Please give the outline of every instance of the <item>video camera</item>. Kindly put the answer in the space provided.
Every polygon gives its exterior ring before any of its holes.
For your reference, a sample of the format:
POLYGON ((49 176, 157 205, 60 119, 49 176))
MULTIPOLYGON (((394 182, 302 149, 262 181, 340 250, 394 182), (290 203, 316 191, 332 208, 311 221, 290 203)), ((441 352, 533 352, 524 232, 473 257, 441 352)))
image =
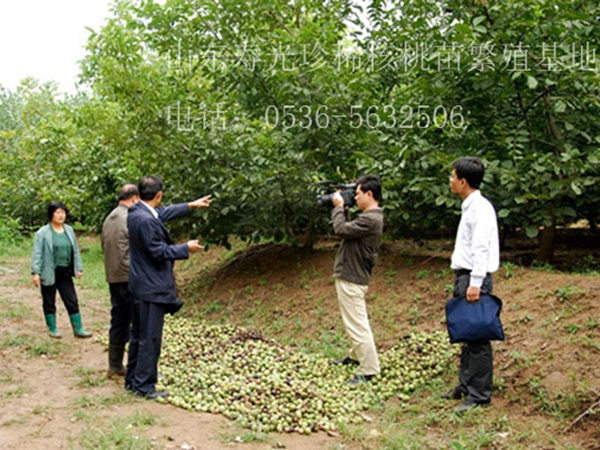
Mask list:
POLYGON ((351 207, 356 204, 355 197, 356 183, 346 184, 337 184, 328 180, 317 183, 321 190, 322 194, 317 195, 317 202, 318 206, 326 206, 333 207, 333 197, 336 191, 340 190, 340 193, 344 201, 344 207, 351 207))

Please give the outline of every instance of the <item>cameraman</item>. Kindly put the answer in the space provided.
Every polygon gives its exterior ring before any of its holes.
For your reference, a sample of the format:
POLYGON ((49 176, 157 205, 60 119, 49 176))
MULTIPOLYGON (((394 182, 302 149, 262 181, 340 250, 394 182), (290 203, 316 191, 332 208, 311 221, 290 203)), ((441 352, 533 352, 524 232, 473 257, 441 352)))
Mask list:
POLYGON ((356 374, 347 384, 354 385, 370 381, 380 370, 380 364, 366 309, 365 295, 371 278, 372 269, 376 262, 383 229, 383 214, 380 206, 381 198, 381 183, 378 177, 373 175, 365 175, 357 180, 355 197, 356 203, 361 212, 354 220, 348 221, 346 217, 343 198, 339 192, 335 193, 333 199, 332 221, 335 234, 342 238, 334 263, 334 273, 337 295, 344 324, 352 345, 348 356, 334 362, 337 364, 358 366, 356 374))

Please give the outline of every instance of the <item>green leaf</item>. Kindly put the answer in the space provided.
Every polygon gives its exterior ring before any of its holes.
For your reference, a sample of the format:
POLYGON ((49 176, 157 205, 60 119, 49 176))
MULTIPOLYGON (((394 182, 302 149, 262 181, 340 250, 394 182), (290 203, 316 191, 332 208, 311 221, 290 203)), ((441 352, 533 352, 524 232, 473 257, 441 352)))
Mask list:
POLYGON ((480 15, 482 16, 478 16, 473 19, 473 25, 476 26, 477 26, 483 22, 487 19, 486 16, 480 15))
POLYGON ((537 226, 527 226, 526 229, 526 233, 529 238, 534 238, 538 236, 539 230, 537 226))
POLYGON ((569 217, 576 217, 577 213, 576 213, 575 209, 572 208, 567 206, 563 206, 556 209, 556 213, 569 217))
POLYGON ((567 107, 566 103, 561 100, 558 100, 554 105, 554 111, 560 113, 562 113, 566 111, 567 107))
POLYGON ((538 82, 536 78, 530 75, 528 75, 527 78, 527 85, 529 88, 530 89, 536 89, 539 83, 538 82))
POLYGON ((459 23, 454 26, 454 28, 455 30, 460 33, 466 35, 471 35, 471 29, 469 26, 469 25, 463 23, 459 23))
POLYGON ((516 204, 526 204, 528 202, 527 199, 523 196, 518 196, 520 197, 515 197, 514 200, 516 204))

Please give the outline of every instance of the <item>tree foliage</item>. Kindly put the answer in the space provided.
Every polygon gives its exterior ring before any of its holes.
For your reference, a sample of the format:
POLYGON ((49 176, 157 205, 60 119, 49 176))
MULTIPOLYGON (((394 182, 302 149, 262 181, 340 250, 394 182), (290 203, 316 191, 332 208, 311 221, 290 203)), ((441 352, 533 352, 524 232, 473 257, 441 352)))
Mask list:
POLYGON ((315 236, 328 231, 328 213, 315 206, 315 180, 349 181, 367 172, 380 174, 384 183, 387 231, 393 235, 422 235, 456 225, 459 201, 448 192, 447 178, 451 161, 462 155, 479 155, 488 165, 483 191, 495 203, 505 235, 523 229, 531 239, 544 232, 542 259, 551 259, 553 230, 582 218, 597 223, 600 98, 598 56, 600 7, 594 2, 563 0, 457 1, 394 0, 357 3, 349 0, 205 0, 115 1, 111 18, 90 37, 81 77, 92 93, 58 101, 53 87, 25 83, 16 93, 0 91, 0 145, 8 156, 3 163, 3 205, 26 224, 34 221, 41 202, 56 196, 72 201, 83 224, 96 228, 113 203, 118 184, 152 172, 162 177, 166 184, 165 201, 178 203, 210 192, 216 200, 203 219, 180 223, 180 230, 225 245, 230 235, 249 240, 269 239, 311 242, 315 236), (18 192, 28 192, 36 206, 18 200, 18 192))

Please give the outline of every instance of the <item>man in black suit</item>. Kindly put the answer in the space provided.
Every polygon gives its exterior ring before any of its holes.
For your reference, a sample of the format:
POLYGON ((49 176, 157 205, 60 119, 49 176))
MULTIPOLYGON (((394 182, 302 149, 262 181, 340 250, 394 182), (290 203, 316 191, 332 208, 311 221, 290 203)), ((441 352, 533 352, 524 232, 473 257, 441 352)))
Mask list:
POLYGON ((125 388, 137 395, 152 399, 166 396, 165 392, 159 392, 155 389, 158 373, 157 367, 161 349, 164 319, 165 313, 175 313, 183 304, 177 297, 173 269, 174 261, 184 259, 201 248, 197 240, 192 240, 184 244, 174 244, 163 222, 188 215, 192 209, 210 206, 210 196, 206 196, 192 202, 179 204, 166 207, 160 207, 163 194, 163 182, 155 175, 146 175, 139 181, 138 188, 141 201, 130 207, 128 212, 127 223, 129 234, 130 260, 129 289, 134 299, 134 312, 132 320, 132 334, 128 354, 128 363, 125 388))

